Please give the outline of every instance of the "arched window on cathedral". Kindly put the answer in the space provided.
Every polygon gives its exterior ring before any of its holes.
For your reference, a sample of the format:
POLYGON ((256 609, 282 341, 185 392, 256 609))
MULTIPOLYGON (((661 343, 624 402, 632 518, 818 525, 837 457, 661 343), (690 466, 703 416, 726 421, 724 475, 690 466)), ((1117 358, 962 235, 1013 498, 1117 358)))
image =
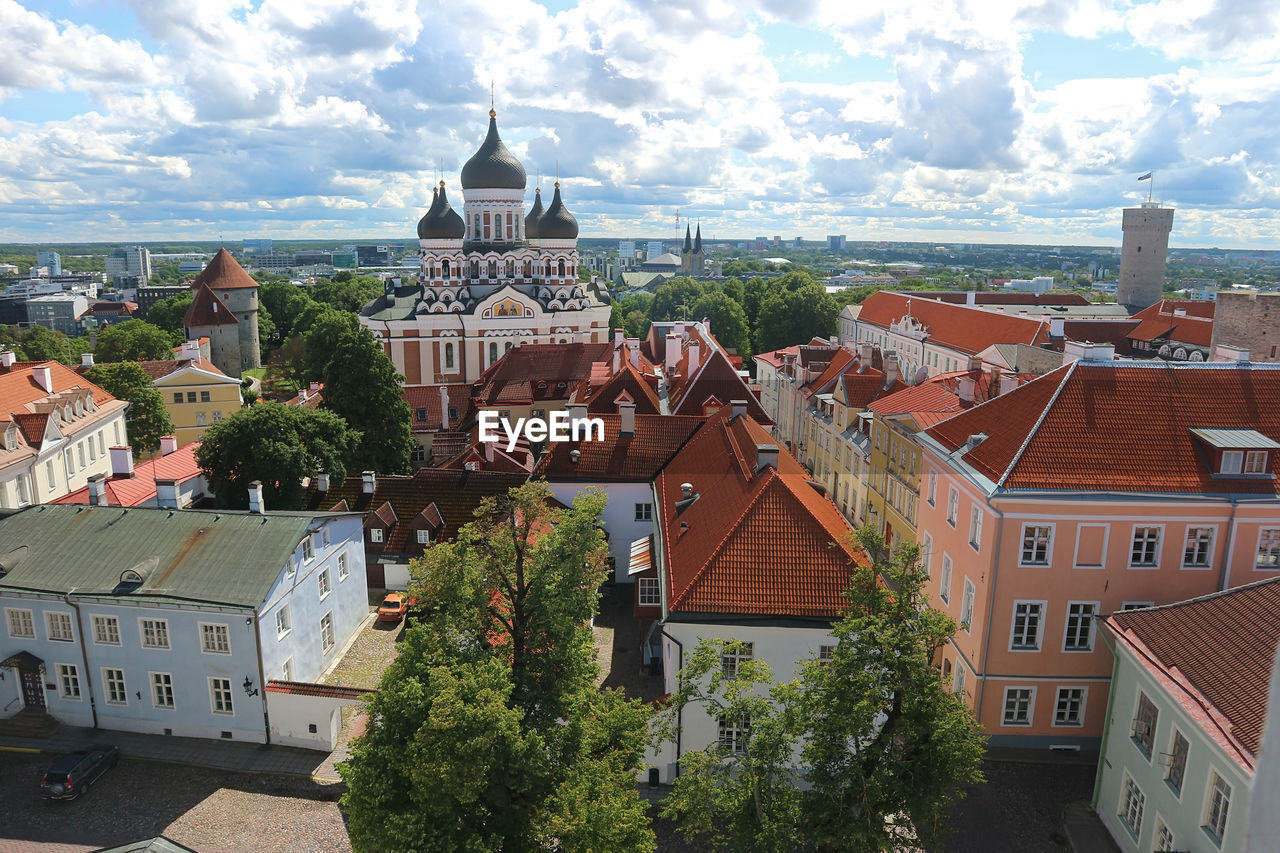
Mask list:
POLYGON ((558 275, 562 277, 565 276, 566 272, 565 263, 563 259, 560 259, 558 263, 558 275))
POLYGON ((445 344, 444 353, 445 365, 446 369, 453 369, 455 365, 454 343, 450 342, 445 344))
POLYGON ((471 279, 478 279, 480 275, 480 268, 478 260, 471 260, 471 279))
POLYGON ((488 263, 488 278, 495 279, 498 277, 497 266, 496 260, 490 260, 488 263))
POLYGON ((531 277, 532 267, 531 262, 526 258, 523 265, 523 277, 527 279, 531 277))
POLYGON ((489 363, 492 364, 498 360, 498 344, 495 342, 489 342, 489 363))
POLYGON ((509 278, 514 278, 515 274, 515 268, 514 261, 509 259, 506 263, 506 276, 509 278))
POLYGON ((450 265, 448 259, 442 261, 441 266, 441 274, 442 278, 447 279, 450 277, 450 265))

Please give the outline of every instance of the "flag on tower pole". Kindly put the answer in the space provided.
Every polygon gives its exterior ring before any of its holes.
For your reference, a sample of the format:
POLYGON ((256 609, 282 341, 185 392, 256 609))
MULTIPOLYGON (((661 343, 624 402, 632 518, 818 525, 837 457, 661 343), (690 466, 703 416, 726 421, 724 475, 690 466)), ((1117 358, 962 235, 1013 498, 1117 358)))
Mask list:
POLYGON ((1153 172, 1150 171, 1139 177, 1138 177, 1137 181, 1141 182, 1144 181, 1151 180, 1153 176, 1153 172))

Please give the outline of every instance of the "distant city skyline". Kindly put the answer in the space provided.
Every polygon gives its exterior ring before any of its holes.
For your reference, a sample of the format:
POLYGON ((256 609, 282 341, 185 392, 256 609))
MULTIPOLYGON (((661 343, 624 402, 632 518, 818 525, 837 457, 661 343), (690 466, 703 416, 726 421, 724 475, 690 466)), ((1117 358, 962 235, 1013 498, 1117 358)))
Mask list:
POLYGON ((1154 170, 1154 197, 1178 208, 1170 246, 1280 249, 1280 143, 1273 118, 1280 110, 1280 6, 1226 0, 1205 8, 1185 0, 955 3, 941 13, 928 2, 850 5, 832 0, 675 3, 611 0, 476 3, 196 0, 0 0, 0 26, 8 58, 0 74, 0 242, 200 240, 254 238, 343 240, 370 233, 412 236, 440 177, 461 202, 458 171, 483 138, 492 89, 502 137, 530 173, 529 201, 538 171, 548 192, 557 173, 584 238, 677 239, 688 221, 701 221, 707 239, 844 235, 862 240, 1119 246, 1122 209, 1147 199, 1138 176, 1154 170))

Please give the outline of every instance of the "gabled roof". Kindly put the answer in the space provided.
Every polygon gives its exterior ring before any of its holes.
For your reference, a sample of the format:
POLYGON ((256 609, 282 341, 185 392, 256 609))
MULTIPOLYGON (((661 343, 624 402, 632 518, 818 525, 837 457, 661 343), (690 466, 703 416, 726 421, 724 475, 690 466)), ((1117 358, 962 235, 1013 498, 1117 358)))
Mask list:
MULTIPOLYGON (((193 442, 179 448, 170 454, 138 463, 132 476, 113 476, 105 480, 104 484, 109 505, 128 507, 139 506, 156 498, 156 480, 175 480, 182 483, 204 476, 195 458, 201 442, 193 442)), ((90 503, 90 488, 86 486, 58 499, 52 503, 86 505, 90 503)))
POLYGON ((390 525, 381 550, 392 553, 420 553, 423 547, 410 532, 429 521, 419 516, 432 503, 444 523, 443 532, 433 534, 433 541, 452 538, 460 527, 471 520, 477 507, 484 498, 507 493, 510 489, 527 481, 527 475, 477 471, 423 468, 410 475, 376 475, 374 494, 364 494, 362 479, 359 475, 347 477, 344 481, 331 483, 328 492, 318 492, 318 478, 312 478, 303 498, 303 507, 310 509, 327 509, 344 502, 347 509, 367 514, 388 504, 398 521, 390 525))
POLYGON ((193 290, 205 285, 218 290, 246 288, 259 288, 259 283, 250 276, 225 248, 221 248, 205 268, 191 283, 193 290))
POLYGON ((201 285, 195 289, 193 303, 184 317, 184 325, 189 328, 208 326, 239 324, 233 313, 217 294, 206 285, 201 285))
POLYGON ((878 291, 867 298, 861 305, 858 322, 872 324, 887 329, 908 314, 926 329, 929 341, 960 352, 976 354, 996 343, 1024 343, 1036 345, 1049 342, 1049 325, 1040 320, 991 312, 980 308, 941 302, 890 291, 878 291))
POLYGON ((403 387, 403 396, 411 411, 412 427, 413 431, 425 431, 455 428, 465 420, 470 396, 471 386, 460 383, 445 385, 411 385, 403 387), (454 416, 445 423, 444 418, 448 416, 448 411, 441 412, 441 396, 440 391, 442 387, 446 389, 447 407, 454 410, 454 416))
POLYGON ((1277 644, 1280 640, 1280 577, 1174 604, 1116 613, 1107 618, 1106 625, 1123 640, 1131 644, 1141 664, 1156 675, 1173 697, 1239 762, 1251 770, 1258 752, 1267 712, 1269 680, 1277 644))
POLYGON ((590 375, 593 363, 607 361, 611 358, 611 343, 571 343, 567 344, 522 344, 512 348, 486 370, 473 385, 472 398, 477 406, 499 407, 505 405, 529 404, 535 401, 567 399, 572 388, 580 381, 590 375))
POLYGON ((920 429, 926 428, 986 401, 999 387, 992 374, 979 370, 941 374, 917 385, 909 387, 875 401, 869 405, 870 410, 882 416, 908 414, 920 429), (974 382, 974 401, 965 401, 960 398, 960 379, 971 378, 974 382))
POLYGON ((604 425, 603 440, 552 443, 535 468, 533 475, 555 481, 565 480, 651 482, 661 469, 705 422, 702 417, 668 416, 653 414, 636 414, 634 436, 620 436, 621 417, 614 414, 601 414, 604 425), (575 463, 570 454, 576 450, 580 457, 575 463))
POLYGON ((307 513, 269 513, 181 511, 158 509, 53 505, 44 503, 0 519, 0 542, 29 549, 21 561, 0 580, 0 588, 62 593, 75 589, 80 596, 114 596, 123 572, 132 569, 144 576, 139 588, 118 594, 135 600, 200 602, 255 607, 261 604, 316 517, 307 513))
POLYGON ((624 396, 636 405, 636 414, 657 414, 661 412, 661 402, 649 379, 628 361, 623 361, 618 371, 605 383, 592 391, 588 404, 588 412, 592 414, 613 413, 618 412, 619 398, 624 396))
POLYGON ((1151 342, 1158 341, 1173 344, 1182 343, 1207 348, 1211 345, 1214 312, 1216 303, 1212 301, 1185 301, 1162 300, 1134 314, 1133 318, 1141 321, 1139 325, 1128 333, 1128 338, 1135 341, 1151 342))
MULTIPOLYGON (((935 426, 926 433, 950 452, 962 447, 971 435, 985 433, 988 437, 962 457, 981 475, 1009 489, 1105 490, 1188 493, 1277 493, 1276 479, 1213 477, 1208 457, 1190 430, 1194 428, 1251 428, 1274 440, 1280 440, 1280 365, 1229 363, 1113 362, 1074 362, 935 426)), ((1280 453, 1271 453, 1271 473, 1280 472, 1280 453)))
POLYGON ((732 416, 727 408, 712 416, 664 468, 657 480, 667 609, 670 613, 740 615, 833 618, 840 614, 855 552, 848 543, 849 526, 835 505, 818 489, 795 459, 779 448, 776 465, 756 470, 757 445, 778 446, 777 440, 747 416, 732 416), (691 504, 683 500, 682 486, 689 482, 698 497, 691 504))

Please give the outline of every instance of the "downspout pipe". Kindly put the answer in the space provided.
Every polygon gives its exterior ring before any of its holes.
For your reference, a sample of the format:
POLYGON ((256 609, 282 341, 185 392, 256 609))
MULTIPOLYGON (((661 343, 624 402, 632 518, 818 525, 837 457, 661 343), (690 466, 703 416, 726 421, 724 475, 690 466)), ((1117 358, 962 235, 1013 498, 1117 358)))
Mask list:
POLYGON ((255 609, 251 615, 257 661, 259 683, 261 691, 265 741, 268 746, 272 743, 268 707, 267 695, 262 654, 259 615, 255 609))
POLYGON ((76 631, 79 642, 85 674, 85 679, 94 730, 100 727, 96 711, 96 699, 93 687, 91 668, 88 663, 87 654, 87 649, 82 621, 82 616, 79 605, 70 598, 76 589, 73 588, 63 595, 63 599, 66 604, 74 609, 76 616, 76 631))
MULTIPOLYGON (((682 753, 682 720, 683 706, 680 706, 677 710, 675 776, 680 777, 680 757, 682 753)), ((678 650, 678 661, 677 674, 683 670, 683 645, 678 639, 666 632, 664 624, 660 629, 660 633, 676 645, 678 650)))

